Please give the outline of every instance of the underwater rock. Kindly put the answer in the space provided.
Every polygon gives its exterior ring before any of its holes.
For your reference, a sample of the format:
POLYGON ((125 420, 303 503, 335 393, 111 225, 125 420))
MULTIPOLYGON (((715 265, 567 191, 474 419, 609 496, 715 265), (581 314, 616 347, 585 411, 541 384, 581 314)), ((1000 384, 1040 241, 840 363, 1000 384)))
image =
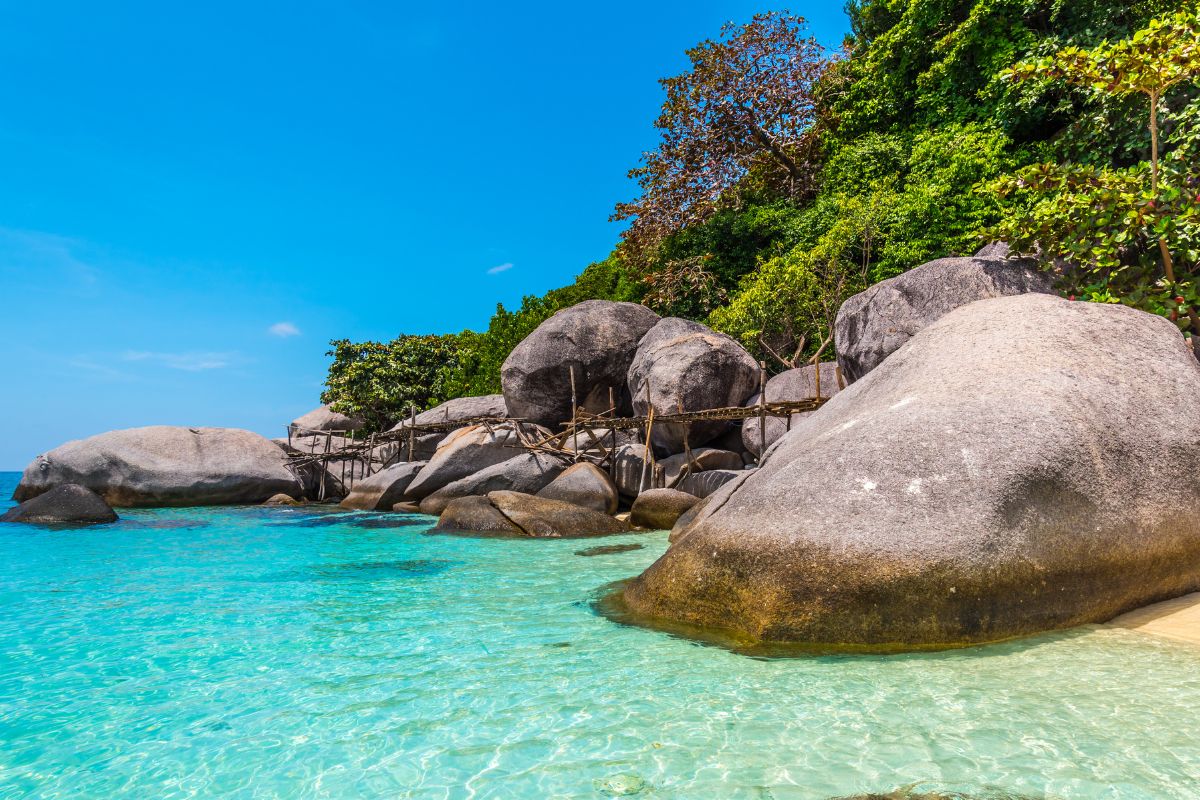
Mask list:
POLYGON ((592 463, 582 462, 570 466, 545 487, 536 493, 538 497, 570 503, 594 510, 600 513, 612 515, 618 510, 619 496, 615 485, 609 475, 592 463))
POLYGON ((696 496, 672 489, 651 489, 640 494, 634 502, 631 510, 630 521, 637 527, 655 530, 670 530, 680 517, 700 501, 696 496))
POLYGON ((761 468, 719 490, 661 558, 625 588, 625 601, 636 615, 732 630, 759 641, 846 644, 898 648, 987 642, 1109 619, 1128 609, 1200 589, 1200 366, 1171 322, 1124 306, 1073 302, 1043 294, 1026 294, 966 304, 923 329, 879 366, 779 440, 761 468))
MULTIPOLYGON (((741 406, 759 384, 759 368, 757 362, 733 339, 696 322, 678 318, 664 318, 648 331, 639 343, 628 373, 628 384, 636 415, 646 416, 652 406, 657 415, 684 413, 718 408, 741 406), (649 399, 645 391, 649 383, 649 399)), ((652 434, 655 451, 671 454, 684 452, 684 434, 688 434, 688 445, 695 448, 721 435, 731 427, 728 421, 716 420, 690 423, 655 424, 652 434)))
POLYGON ((303 486, 287 468, 285 454, 275 443, 250 431, 227 428, 194 428, 167 426, 151 426, 114 431, 67 443, 40 456, 26 468, 13 497, 16 501, 25 501, 61 484, 78 483, 96 492, 112 506, 174 506, 260 503, 276 494, 303 495, 303 486))
POLYGON ((41 524, 61 524, 68 523, 91 524, 116 522, 119 517, 103 498, 88 488, 77 484, 62 484, 21 503, 0 516, 0 522, 11 522, 41 524))
POLYGON ((598 413, 608 409, 610 388, 621 414, 629 411, 627 374, 640 340, 660 318, 645 306, 632 303, 590 300, 559 311, 542 323, 513 349, 502 366, 501 377, 504 398, 511 416, 553 428, 571 417, 571 368, 574 368, 576 397, 580 407, 598 413))
POLYGON ((355 482, 350 489, 349 494, 339 503, 342 508, 354 510, 388 510, 403 499, 406 491, 426 462, 413 461, 397 463, 355 482))
POLYGON ((846 383, 852 383, 867 374, 923 328, 956 308, 984 299, 1028 293, 1052 293, 1052 284, 1049 274, 1039 270, 1035 262, 1026 260, 1003 260, 975 257, 938 259, 876 284, 845 301, 838 312, 835 324, 835 343, 838 361, 846 383))
POLYGON ((269 498, 261 504, 264 506, 297 506, 304 505, 304 501, 295 498, 287 494, 280 493, 269 498))

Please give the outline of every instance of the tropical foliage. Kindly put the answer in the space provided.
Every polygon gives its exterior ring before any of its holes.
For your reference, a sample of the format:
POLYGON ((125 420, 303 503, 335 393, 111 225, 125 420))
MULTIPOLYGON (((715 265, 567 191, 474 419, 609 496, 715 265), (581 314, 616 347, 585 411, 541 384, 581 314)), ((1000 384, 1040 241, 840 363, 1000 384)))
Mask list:
POLYGON ((351 411, 371 410, 382 420, 413 401, 421 407, 446 397, 499 391, 500 367, 513 346, 556 310, 592 298, 645 302, 660 313, 701 320, 737 338, 779 370, 831 355, 831 333, 837 309, 846 296, 933 258, 969 254, 993 237, 1009 241, 1019 252, 1036 252, 1069 293, 1079 298, 1127 303, 1167 316, 1200 333, 1196 274, 1200 251, 1200 99, 1196 16, 1170 0, 853 0, 846 6, 852 28, 841 53, 831 57, 809 36, 803 19, 787 12, 764 12, 687 51, 689 71, 662 81, 666 100, 655 124, 661 143, 630 174, 639 189, 634 200, 617 205, 614 218, 629 222, 613 255, 586 268, 571 285, 523 301, 515 311, 500 306, 485 331, 442 338, 438 358, 416 358, 417 345, 336 343, 327 396, 351 411), (399 357, 403 379, 384 360, 399 357))

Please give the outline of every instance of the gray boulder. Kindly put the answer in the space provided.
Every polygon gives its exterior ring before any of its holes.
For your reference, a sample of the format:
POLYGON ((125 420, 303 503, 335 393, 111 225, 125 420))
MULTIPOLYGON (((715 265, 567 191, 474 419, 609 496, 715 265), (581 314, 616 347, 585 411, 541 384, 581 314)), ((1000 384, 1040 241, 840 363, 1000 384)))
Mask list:
POLYGON ((571 367, 575 374, 577 399, 581 407, 596 412, 607 410, 609 388, 613 390, 620 414, 628 411, 627 373, 640 339, 660 318, 642 305, 592 300, 559 311, 540 325, 512 351, 502 366, 501 377, 504 398, 511 416, 554 428, 571 417, 571 367))
MULTIPOLYGON (((689 472, 693 475, 710 470, 739 470, 744 466, 741 454, 713 448, 696 448, 691 450, 691 468, 689 472)), ((663 484, 668 488, 679 488, 677 485, 688 470, 688 453, 680 453, 660 460, 663 484)))
POLYGON ((545 487, 536 493, 539 498, 561 501, 589 508, 598 512, 611 515, 617 513, 619 502, 619 496, 616 486, 608 474, 593 464, 586 462, 581 462, 570 466, 545 487))
POLYGON ((536 493, 544 488, 563 472, 565 466, 561 460, 542 453, 522 453, 498 464, 493 465, 448 484, 419 501, 421 513, 432 515, 440 515, 450 501, 458 497, 484 495, 492 491, 507 490, 529 493, 536 493))
POLYGON ((748 470, 716 469, 694 473, 682 479, 674 488, 691 495, 701 498, 707 498, 727 483, 743 475, 748 470))
MULTIPOLYGON (((482 396, 454 398, 416 415, 415 420, 418 426, 461 422, 465 420, 483 418, 507 418, 508 414, 503 395, 496 394, 482 396)), ((411 420, 406 418, 399 421, 391 430, 396 431, 408 429, 411 420)))
POLYGON ((700 625, 720 626, 759 640, 896 647, 941 646, 985 642, 1108 619, 1131 608, 1200 589, 1200 368, 1171 322, 1123 306, 1071 302, 1040 293, 973 302, 930 324, 859 382, 849 387, 777 443, 759 470, 720 489, 665 554, 626 589, 625 598, 636 613, 700 625))
POLYGON ((1010 257, 1011 251, 1010 246, 1005 242, 994 242, 986 245, 980 249, 974 254, 974 258, 1004 260, 1010 257))
POLYGON ((577 537, 624 533, 630 530, 628 523, 616 519, 606 514, 574 504, 515 492, 500 491, 490 493, 487 497, 494 507, 521 529, 525 535, 542 538, 577 537))
MULTIPOLYGON (((517 431, 517 423, 507 423, 490 427, 482 425, 471 426, 458 429, 449 434, 439 446, 424 468, 409 486, 406 492, 408 497, 419 500, 453 482, 510 459, 522 451, 517 431)), ((533 436, 538 432, 531 427, 525 425, 523 429, 533 436)))
POLYGON ((628 498, 636 497, 644 488, 652 488, 654 484, 654 476, 649 469, 645 467, 646 449, 643 444, 630 444, 619 447, 616 452, 615 459, 614 479, 621 496, 628 498))
MULTIPOLYGON (((816 398, 816 387, 817 365, 808 365, 803 367, 788 370, 771 377, 766 384, 766 402, 790 402, 816 398)), ((762 427, 758 418, 745 419, 741 426, 742 447, 756 457, 761 454, 762 431, 765 427, 765 440, 768 447, 801 420, 813 412, 803 412, 791 415, 790 421, 784 418, 767 416, 762 427)), ((824 362, 819 365, 820 371, 820 393, 823 398, 831 397, 840 391, 837 376, 837 364, 833 362, 824 362)), ((747 402, 747 406, 759 405, 760 397, 756 391, 747 402)))
POLYGON ((327 405, 323 405, 294 420, 291 424, 292 429, 300 431, 357 431, 362 429, 366 424, 363 419, 346 415, 332 410, 327 405))
POLYGON ((403 500, 407 489, 421 469, 425 466, 425 462, 400 462, 355 482, 347 495, 340 503, 341 508, 357 510, 389 510, 397 503, 403 500))
POLYGON ((39 457, 26 468, 13 497, 20 503, 61 484, 76 483, 95 491, 112 506, 174 506, 260 503, 276 494, 302 495, 303 487, 286 467, 286 455, 275 443, 257 434, 241 429, 153 426, 109 432, 64 444, 39 457))
POLYGON ((264 506, 272 507, 295 506, 305 505, 304 500, 299 500, 287 494, 280 493, 269 498, 261 504, 264 506))
MULTIPOLYGON (((682 413, 742 405, 758 385, 759 367, 753 358, 731 337, 718 333, 699 323, 677 318, 666 318, 657 323, 641 340, 627 377, 635 413, 643 417, 653 407, 657 415, 682 413)), ((698 447, 728 431, 730 424, 725 421, 708 421, 685 424, 655 424, 652 434, 654 447, 659 451, 670 454, 683 452, 685 431, 691 447, 698 447)))
POLYGON ((457 498, 449 502, 434 530, 440 532, 496 533, 539 538, 557 538, 589 536, 628 532, 628 525, 602 513, 573 504, 517 492, 497 491, 484 496, 457 498))
POLYGON ((59 485, 10 509, 0 516, 0 522, 43 524, 86 524, 109 523, 117 521, 118 516, 104 499, 91 490, 81 485, 68 483, 59 485))
POLYGON ((673 489, 663 489, 644 490, 635 500, 631 508, 630 521, 638 527, 656 530, 670 530, 681 516, 699 502, 701 498, 673 489))
POLYGON ((441 514, 437 524, 432 530, 439 533, 466 533, 505 534, 515 536, 523 535, 523 531, 494 507, 487 496, 469 496, 452 499, 441 514))
POLYGON ((835 345, 844 379, 848 384, 862 378, 923 328, 958 307, 983 299, 1030 293, 1052 293, 1052 279, 1032 261, 961 257, 940 259, 924 264, 893 278, 883 281, 848 299, 840 308, 835 321, 835 345))

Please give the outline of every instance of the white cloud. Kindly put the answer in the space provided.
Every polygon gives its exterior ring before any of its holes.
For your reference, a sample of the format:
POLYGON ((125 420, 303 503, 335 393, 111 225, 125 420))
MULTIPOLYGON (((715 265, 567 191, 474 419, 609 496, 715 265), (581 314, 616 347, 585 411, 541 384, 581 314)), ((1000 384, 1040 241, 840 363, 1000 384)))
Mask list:
POLYGON ((300 329, 293 323, 286 321, 281 321, 271 325, 268 329, 268 333, 274 336, 283 338, 302 335, 300 329))
POLYGON ((501 273, 510 270, 515 266, 512 262, 507 262, 493 267, 487 270, 487 274, 492 275, 501 273))
POLYGON ((142 351, 126 351, 122 357, 124 361, 131 361, 150 362, 160 364, 169 368, 187 371, 202 371, 223 368, 229 366, 231 361, 236 360, 236 354, 230 353, 197 352, 169 353, 142 351))

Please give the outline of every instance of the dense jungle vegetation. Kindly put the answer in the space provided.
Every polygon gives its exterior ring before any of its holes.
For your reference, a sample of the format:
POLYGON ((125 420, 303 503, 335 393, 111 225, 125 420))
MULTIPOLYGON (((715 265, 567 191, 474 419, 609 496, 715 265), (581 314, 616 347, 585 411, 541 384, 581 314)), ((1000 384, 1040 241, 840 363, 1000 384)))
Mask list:
POLYGON ((569 286, 524 299, 518 309, 499 307, 484 331, 445 336, 402 336, 389 343, 335 341, 324 403, 366 415, 376 426, 453 397, 498 392, 500 367, 512 347, 555 311, 590 298, 644 302, 662 314, 693 318, 731 335, 777 371, 831 355, 832 322, 845 297, 933 258, 969 254, 995 238, 1037 255, 1070 296, 1102 302, 1122 302, 1171 317, 1185 334, 1200 333, 1195 275, 1200 258, 1200 31, 1193 10, 1160 0, 855 0, 846 6, 852 28, 840 53, 827 53, 808 36, 803 20, 786 12, 763 13, 689 50, 690 71, 661 81, 667 98, 656 124, 662 143, 631 172, 641 193, 613 213, 630 224, 610 257, 586 267, 569 286))

